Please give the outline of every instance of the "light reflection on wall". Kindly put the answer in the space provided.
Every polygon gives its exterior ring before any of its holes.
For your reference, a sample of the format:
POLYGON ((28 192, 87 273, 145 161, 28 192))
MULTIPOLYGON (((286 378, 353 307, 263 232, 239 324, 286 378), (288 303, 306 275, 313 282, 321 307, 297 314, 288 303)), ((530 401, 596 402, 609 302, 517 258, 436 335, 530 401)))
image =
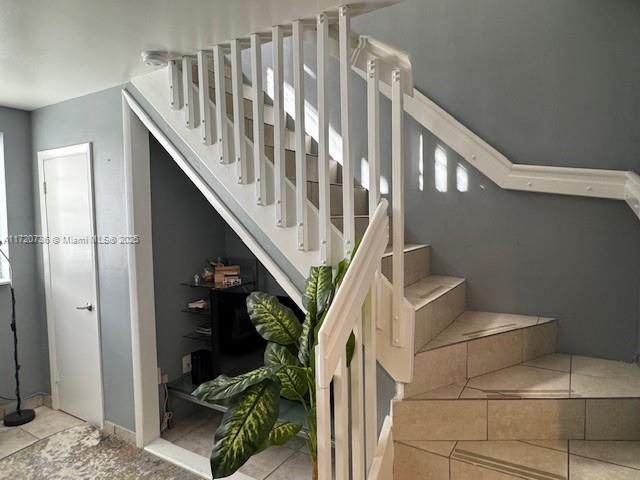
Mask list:
POLYGON ((460 192, 468 192, 468 173, 466 168, 462 165, 458 163, 456 171, 456 180, 457 190, 460 192))
POLYGON ((418 173, 418 185, 419 191, 424 191, 424 148, 423 135, 421 134, 419 138, 419 150, 418 173))
POLYGON ((441 146, 437 146, 435 150, 435 187, 438 192, 447 192, 448 174, 448 164, 447 155, 445 151, 441 146))

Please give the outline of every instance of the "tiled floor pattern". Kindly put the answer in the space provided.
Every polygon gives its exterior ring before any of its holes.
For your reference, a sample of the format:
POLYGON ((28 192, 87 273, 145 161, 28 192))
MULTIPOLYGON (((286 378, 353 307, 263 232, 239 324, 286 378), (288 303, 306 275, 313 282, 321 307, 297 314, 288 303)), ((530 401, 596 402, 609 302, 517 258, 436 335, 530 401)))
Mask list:
POLYGON ((573 441, 461 441, 457 442, 431 441, 422 442, 418 441, 396 442, 394 480, 412 480, 426 478, 433 480, 507 480, 523 479, 544 480, 640 480, 640 442, 617 442, 573 441))
POLYGON ((37 407, 35 420, 23 426, 8 428, 0 425, 0 480, 84 480, 88 479, 123 480, 151 479, 156 480, 197 480, 198 477, 164 461, 113 436, 104 437, 99 430, 76 418, 59 411, 55 411, 45 407, 37 407))
MULTIPOLYGON (((284 446, 278 446, 272 447, 251 458, 239 471, 258 480, 306 480, 311 479, 311 465, 310 458, 306 450, 306 444, 302 438, 296 438, 284 446)), ((222 417, 221 412, 209 411, 188 418, 177 423, 174 428, 166 431, 162 434, 163 438, 179 446, 205 457, 209 458, 212 450, 214 434, 222 417)))
POLYGON ((640 398, 640 367, 636 364, 558 353, 531 360, 518 365, 468 379, 466 382, 460 382, 411 397, 415 399, 457 399, 500 398, 640 398))

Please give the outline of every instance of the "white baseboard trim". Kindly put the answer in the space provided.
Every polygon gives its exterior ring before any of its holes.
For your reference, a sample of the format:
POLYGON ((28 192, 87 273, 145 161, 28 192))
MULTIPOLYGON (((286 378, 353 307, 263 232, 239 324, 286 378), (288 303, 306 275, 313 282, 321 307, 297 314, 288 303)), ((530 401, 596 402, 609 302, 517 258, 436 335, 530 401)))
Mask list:
POLYGON ((104 426, 102 430, 103 435, 108 436, 114 436, 120 440, 133 445, 136 445, 136 436, 134 432, 109 421, 105 420, 104 422, 104 426))

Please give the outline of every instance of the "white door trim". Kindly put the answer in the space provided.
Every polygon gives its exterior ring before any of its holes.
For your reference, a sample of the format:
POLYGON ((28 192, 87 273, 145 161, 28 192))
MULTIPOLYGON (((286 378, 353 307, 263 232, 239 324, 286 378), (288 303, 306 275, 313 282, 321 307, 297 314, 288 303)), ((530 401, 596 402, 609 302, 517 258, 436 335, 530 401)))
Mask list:
MULTIPOLYGON (((96 233, 93 176, 93 164, 91 142, 41 151, 37 152, 38 168, 38 177, 39 203, 41 235, 44 240, 48 238, 48 227, 46 211, 46 202, 44 182, 44 161, 49 159, 72 155, 83 154, 87 164, 89 174, 88 185, 89 186, 91 235, 95 237, 96 233)), ((45 287, 45 301, 48 336, 52 406, 55 410, 59 408, 58 370, 55 334, 55 324, 56 320, 53 314, 51 279, 49 261, 49 249, 48 242, 43 240, 42 246, 44 283, 45 287)), ((99 416, 100 422, 99 427, 104 428, 104 396, 100 317, 97 248, 96 242, 91 242, 92 246, 91 250, 96 296, 94 302, 98 326, 96 351, 99 357, 99 416)))

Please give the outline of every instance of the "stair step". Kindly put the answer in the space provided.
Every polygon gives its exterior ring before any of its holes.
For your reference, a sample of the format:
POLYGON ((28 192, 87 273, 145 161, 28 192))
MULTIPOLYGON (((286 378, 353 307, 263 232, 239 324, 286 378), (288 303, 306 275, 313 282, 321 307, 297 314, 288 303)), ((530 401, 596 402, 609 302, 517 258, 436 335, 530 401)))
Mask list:
MULTIPOLYGON (((343 211, 343 185, 339 184, 330 184, 330 216, 341 216, 343 211)), ((354 186, 354 207, 355 215, 360 216, 367 216, 368 212, 368 191, 362 187, 354 186)), ((319 182, 307 181, 308 196, 309 200, 317 207, 319 206, 319 182)))
POLYGON ((416 352, 444 329, 448 327, 457 317, 463 313, 466 307, 466 284, 464 278, 436 275, 429 275, 412 283, 405 288, 405 297, 415 307, 415 321, 414 347, 416 352))
MULTIPOLYGON (((404 282, 405 286, 415 283, 430 274, 430 247, 427 245, 417 245, 405 244, 404 252, 405 260, 405 271, 404 282)), ((392 264, 393 256, 392 247, 388 247, 383 256, 382 261, 382 273, 392 282, 392 264)))
POLYGON ((394 480, 413 480, 423 478, 433 480, 504 480, 515 479, 548 480, 584 480, 611 479, 628 480, 640 478, 640 442, 618 442, 571 440, 567 441, 443 441, 396 441, 394 445, 394 480))
POLYGON ((398 440, 559 440, 563 439, 640 441, 640 369, 639 365, 576 355, 552 354, 511 367, 458 382, 396 403, 394 407, 394 438, 398 440))
POLYGON ((557 335, 557 322, 550 318, 482 312, 464 312, 450 326, 428 343, 416 354, 413 381, 405 387, 405 397, 421 397, 426 392, 461 382, 465 382, 468 378, 520 364, 525 361, 555 352, 557 335))
MULTIPOLYGON (((307 166, 307 180, 317 182, 319 181, 318 170, 318 156, 314 154, 306 154, 307 166)), ((285 173, 286 177, 293 181, 295 180, 295 169, 296 155, 294 150, 285 149, 285 173)), ((342 170, 341 165, 336 161, 330 158, 329 163, 329 183, 342 184, 342 170)), ((274 159, 274 146, 265 146, 265 154, 269 160, 273 163, 274 159)))

